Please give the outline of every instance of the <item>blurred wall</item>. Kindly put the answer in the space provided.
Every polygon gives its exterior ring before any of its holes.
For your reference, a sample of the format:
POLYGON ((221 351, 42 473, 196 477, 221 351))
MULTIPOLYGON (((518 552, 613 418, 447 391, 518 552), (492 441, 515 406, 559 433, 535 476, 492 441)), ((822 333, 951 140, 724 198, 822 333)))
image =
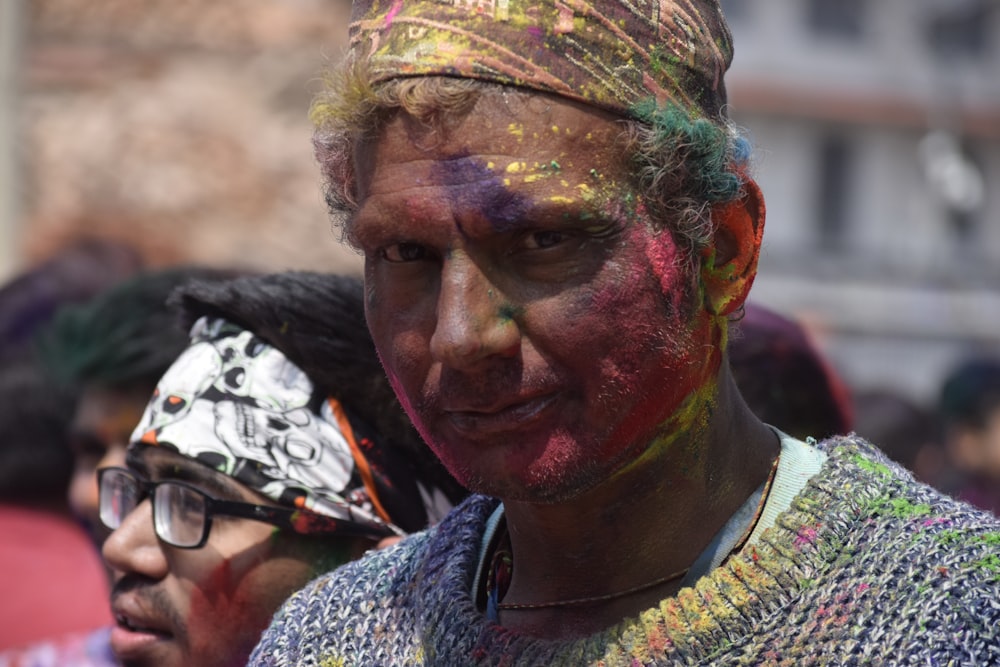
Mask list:
POLYGON ((934 401, 943 375, 962 358, 975 354, 1000 354, 1000 0, 723 0, 734 36, 735 58, 727 79, 732 118, 748 131, 756 149, 755 173, 767 201, 767 222, 759 276, 750 297, 807 322, 847 381, 855 388, 889 388, 921 402, 934 401))
POLYGON ((15 147, 18 121, 16 112, 17 106, 17 90, 21 45, 20 33, 22 6, 21 0, 10 0, 0 4, 0 281, 12 272, 17 262, 17 251, 20 214, 19 178, 20 174, 15 147))
POLYGON ((358 270, 358 256, 340 246, 328 225, 311 150, 307 107, 325 63, 339 58, 344 48, 349 2, 342 0, 33 0, 25 4, 22 21, 25 35, 21 82, 18 155, 24 184, 18 254, 23 264, 43 256, 70 237, 85 234, 109 236, 135 244, 153 264, 194 261, 269 269, 300 268, 358 270))

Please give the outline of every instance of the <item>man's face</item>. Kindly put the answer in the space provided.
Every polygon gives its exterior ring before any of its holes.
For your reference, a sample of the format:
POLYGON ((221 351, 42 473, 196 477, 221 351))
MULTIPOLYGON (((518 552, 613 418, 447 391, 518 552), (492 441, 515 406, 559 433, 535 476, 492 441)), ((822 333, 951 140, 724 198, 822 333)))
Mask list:
POLYGON ((490 95, 448 136, 421 134, 412 119, 399 116, 357 154, 361 206, 349 229, 366 258, 367 315, 376 345, 401 401, 423 436, 453 474, 470 488, 511 500, 553 501, 568 498, 610 477, 655 441, 662 446, 691 425, 691 399, 710 394, 719 364, 719 323, 700 307, 694 282, 672 237, 654 224, 624 168, 614 119, 596 110, 542 95, 525 104, 490 95))
POLYGON ((68 492, 68 498, 71 509, 86 525, 96 543, 100 543, 107 534, 100 522, 98 514, 98 494, 96 470, 101 467, 124 465, 126 448, 133 430, 140 420, 153 387, 128 390, 118 390, 90 387, 84 390, 79 401, 71 429, 70 442, 74 455, 74 469, 68 492))
MULTIPOLYGON (((126 666, 186 667, 243 665, 280 603, 314 576, 318 558, 315 550, 292 547, 308 540, 278 532, 269 524, 223 516, 213 516, 207 543, 199 549, 179 549, 161 542, 154 533, 151 503, 146 497, 104 543, 103 556, 113 573, 112 610, 117 625, 112 629, 111 646, 119 660, 126 666)), ((182 480, 216 499, 264 504, 273 504, 235 480, 171 451, 149 446, 129 455, 129 468, 138 476, 155 481, 182 480)))

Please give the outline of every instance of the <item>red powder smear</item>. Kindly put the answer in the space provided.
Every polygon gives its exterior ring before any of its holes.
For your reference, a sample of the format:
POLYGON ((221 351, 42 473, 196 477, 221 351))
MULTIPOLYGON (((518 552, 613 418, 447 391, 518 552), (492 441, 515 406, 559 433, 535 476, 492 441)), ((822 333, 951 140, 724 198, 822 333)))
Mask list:
MULTIPOLYGON (((670 302, 676 312, 680 311, 683 304, 685 280, 681 263, 678 259, 678 249, 668 232, 663 231, 658 238, 653 239, 646 249, 646 256, 653 269, 660 278, 660 284, 661 292, 666 300, 670 302)), ((645 209, 644 205, 640 204, 636 214, 644 217, 645 209)))
MULTIPOLYGON (((203 593, 206 600, 213 601, 220 597, 225 598, 229 598, 231 594, 232 576, 232 567, 229 559, 225 559, 215 568, 211 571, 202 584, 196 590, 203 593)), ((197 595, 192 595, 192 613, 194 612, 197 595)))
POLYGON ((861 593, 869 589, 870 585, 866 583, 863 583, 859 584, 856 590, 857 593, 861 593))

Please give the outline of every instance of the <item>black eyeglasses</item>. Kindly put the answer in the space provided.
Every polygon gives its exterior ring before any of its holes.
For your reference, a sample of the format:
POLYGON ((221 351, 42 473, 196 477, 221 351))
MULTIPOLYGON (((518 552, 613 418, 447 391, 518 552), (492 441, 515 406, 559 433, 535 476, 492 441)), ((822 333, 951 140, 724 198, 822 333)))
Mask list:
POLYGON ((128 516, 147 496, 151 498, 155 533, 160 540, 174 547, 186 549, 200 548, 206 543, 211 527, 213 516, 231 516, 263 522, 302 534, 325 534, 336 533, 343 536, 378 538, 385 536, 363 526, 307 511, 241 502, 214 499, 195 487, 180 481, 152 481, 140 478, 127 469, 116 467, 98 469, 99 497, 99 514, 102 523, 111 530, 119 528, 128 516))

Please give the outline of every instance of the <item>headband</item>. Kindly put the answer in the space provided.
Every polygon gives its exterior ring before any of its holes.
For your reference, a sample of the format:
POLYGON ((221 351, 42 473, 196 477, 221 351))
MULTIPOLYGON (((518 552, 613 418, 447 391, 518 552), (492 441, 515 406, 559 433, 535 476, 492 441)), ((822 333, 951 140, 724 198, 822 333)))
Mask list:
POLYGON ((161 378, 140 422, 133 433, 131 446, 163 445, 231 477, 283 506, 307 510, 353 524, 370 533, 385 535, 404 534, 384 510, 381 496, 403 486, 381 478, 381 471, 372 467, 363 449, 374 447, 370 438, 359 439, 338 400, 314 396, 313 384, 304 372, 263 339, 223 319, 202 317, 191 328, 191 343, 161 378))
POLYGON ((662 104, 670 100, 689 111, 714 119, 722 114, 726 99, 723 76, 732 59, 732 37, 716 0, 354 0, 350 27, 350 60, 367 62, 375 84, 395 78, 434 75, 463 77, 528 88, 559 95, 628 115, 635 104, 653 99, 662 104))

